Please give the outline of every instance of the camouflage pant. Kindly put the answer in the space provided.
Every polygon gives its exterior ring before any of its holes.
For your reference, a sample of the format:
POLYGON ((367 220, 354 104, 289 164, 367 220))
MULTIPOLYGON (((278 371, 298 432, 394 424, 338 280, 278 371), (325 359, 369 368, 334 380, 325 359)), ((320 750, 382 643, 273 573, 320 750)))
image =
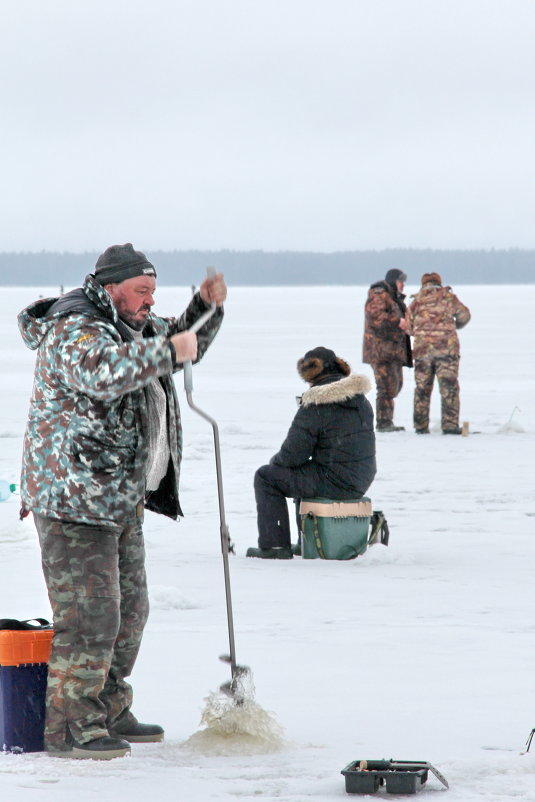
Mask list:
POLYGON ((54 633, 49 665, 46 703, 45 748, 56 750, 67 750, 71 738, 81 743, 107 735, 110 725, 120 717, 135 719, 129 711, 132 700, 132 688, 124 680, 131 672, 137 656, 148 614, 148 599, 144 564, 145 556, 141 520, 134 520, 117 532, 105 527, 65 522, 34 516, 41 546, 43 570, 53 613, 54 633))
POLYGON ((394 398, 398 395, 402 388, 403 384, 403 375, 401 362, 397 361, 374 363, 372 366, 374 373, 376 388, 376 426, 380 427, 393 422, 394 410, 394 398))
POLYGON ((443 430, 456 428, 459 424, 459 411, 460 407, 458 375, 459 365, 459 356, 434 356, 415 360, 415 376, 416 386, 414 400, 414 428, 420 430, 427 430, 429 426, 429 409, 435 374, 437 378, 441 397, 441 425, 443 430))

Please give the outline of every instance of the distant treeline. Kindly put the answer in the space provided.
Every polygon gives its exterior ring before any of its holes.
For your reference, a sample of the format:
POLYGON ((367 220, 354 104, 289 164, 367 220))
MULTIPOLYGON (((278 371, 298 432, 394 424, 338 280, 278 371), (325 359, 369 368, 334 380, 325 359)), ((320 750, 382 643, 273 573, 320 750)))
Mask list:
MULTIPOLYGON (((367 285, 383 277, 389 268, 399 268, 408 274, 408 284, 418 284, 422 273, 433 271, 440 273, 445 284, 526 284, 535 282, 535 250, 457 250, 389 249, 362 251, 345 251, 326 253, 290 251, 271 252, 222 250, 218 251, 146 251, 157 270, 159 284, 177 286, 199 284, 208 265, 224 273, 228 284, 236 286, 323 285, 367 285)), ((97 252, 76 253, 38 252, 0 252, 0 285, 23 286, 79 286, 87 273, 91 272, 98 256, 97 252)))

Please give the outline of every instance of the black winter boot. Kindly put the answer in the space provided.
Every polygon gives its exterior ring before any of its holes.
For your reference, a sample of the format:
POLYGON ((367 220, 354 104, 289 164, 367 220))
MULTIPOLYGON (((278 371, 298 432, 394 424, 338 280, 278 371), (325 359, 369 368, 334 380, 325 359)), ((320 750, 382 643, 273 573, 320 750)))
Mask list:
POLYGON ((404 431, 405 427, 401 426, 397 426, 390 422, 386 423, 377 424, 376 429, 377 432, 391 432, 404 431))
POLYGON ((161 726, 152 724, 144 724, 139 722, 131 723, 127 721, 125 722, 118 722, 109 729, 110 735, 119 737, 131 743, 154 743, 164 741, 164 731, 161 726))
POLYGON ((246 557, 254 557, 264 559, 292 559, 293 556, 291 547, 274 547, 267 549, 265 549, 254 547, 247 548, 246 557))
POLYGON ((130 746, 127 741, 116 737, 103 736, 84 743, 73 742, 70 748, 64 751, 47 750, 48 755, 55 757, 78 759, 108 760, 119 757, 123 757, 130 754, 130 746))

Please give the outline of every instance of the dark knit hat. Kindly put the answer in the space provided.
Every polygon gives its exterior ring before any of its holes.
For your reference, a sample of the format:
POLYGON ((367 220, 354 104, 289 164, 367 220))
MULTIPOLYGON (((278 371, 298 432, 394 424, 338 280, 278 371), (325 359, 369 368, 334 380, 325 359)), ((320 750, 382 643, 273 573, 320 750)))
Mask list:
POLYGON ((156 270, 142 251, 136 251, 130 242, 123 245, 115 245, 108 248, 98 257, 95 268, 95 278, 102 285, 117 283, 136 276, 151 276, 156 277, 156 270))
POLYGON ((393 285, 399 280, 406 283, 407 276, 404 272, 398 269, 391 269, 387 271, 385 277, 385 281, 393 285))
POLYGON ((305 354, 303 358, 299 359, 297 365, 297 369, 299 374, 304 381, 311 383, 324 376, 338 374, 342 376, 348 376, 351 370, 349 364, 339 357, 330 349, 323 347, 316 347, 305 354))
POLYGON ((440 275, 436 272, 431 272, 423 274, 421 281, 422 286, 429 283, 440 285, 442 284, 442 280, 440 275))

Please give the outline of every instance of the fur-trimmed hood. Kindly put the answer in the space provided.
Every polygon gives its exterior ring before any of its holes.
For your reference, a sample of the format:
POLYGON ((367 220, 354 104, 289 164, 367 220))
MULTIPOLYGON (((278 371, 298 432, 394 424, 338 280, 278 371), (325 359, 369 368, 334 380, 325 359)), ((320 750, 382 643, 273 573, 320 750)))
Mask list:
POLYGON ((357 498, 368 490, 376 472, 373 409, 365 394, 370 390, 371 382, 366 376, 351 374, 343 377, 326 377, 319 383, 306 390, 284 441, 278 453, 271 458, 269 464, 295 470, 297 485, 288 485, 296 490, 296 497, 302 495, 304 486, 307 494, 340 500, 357 498))
POLYGON ((371 390, 371 382, 367 376, 356 374, 352 374, 348 376, 327 384, 314 386, 305 391, 302 396, 302 406, 318 405, 345 402, 357 395, 365 395, 371 390))

